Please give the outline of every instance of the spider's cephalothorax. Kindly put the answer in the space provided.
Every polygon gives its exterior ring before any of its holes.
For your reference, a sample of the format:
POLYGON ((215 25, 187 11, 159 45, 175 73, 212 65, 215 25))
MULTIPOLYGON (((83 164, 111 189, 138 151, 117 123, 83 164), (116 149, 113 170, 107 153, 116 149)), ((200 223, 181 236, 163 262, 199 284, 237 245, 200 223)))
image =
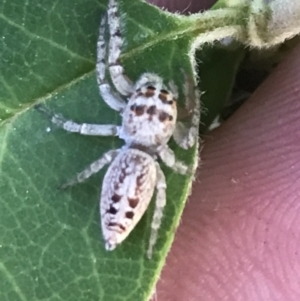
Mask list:
POLYGON ((177 121, 177 89, 173 83, 169 83, 168 87, 163 84, 163 80, 154 73, 143 73, 135 85, 127 78, 119 61, 123 39, 121 35, 119 15, 116 0, 109 0, 107 14, 102 18, 97 46, 97 80, 102 98, 112 109, 119 111, 122 117, 122 125, 78 124, 71 120, 67 120, 57 114, 52 114, 48 109, 41 105, 35 107, 48 115, 53 123, 70 132, 76 132, 84 135, 117 136, 124 140, 125 144, 121 149, 111 150, 104 155, 62 186, 64 188, 84 181, 104 167, 107 163, 111 163, 104 178, 100 202, 100 210, 102 230, 107 250, 112 250, 127 237, 146 211, 156 188, 156 204, 151 227, 151 235, 147 254, 150 259, 152 255, 152 250, 157 238, 157 232, 160 226, 164 207, 166 203, 166 182, 165 177, 157 161, 158 158, 177 173, 186 174, 190 168, 183 163, 176 160, 174 153, 167 144, 171 136, 181 147, 186 149, 194 145, 197 140, 199 120, 200 116, 198 94, 191 79, 185 76, 185 100, 187 109, 191 114, 190 123, 188 127, 177 121), (106 23, 108 24, 110 36, 108 48, 108 57, 106 60, 107 44, 104 39, 106 23), (117 91, 113 91, 105 78, 106 69, 108 66, 111 79, 117 91))
POLYGON ((173 134, 176 125, 177 113, 176 101, 172 93, 167 91, 162 85, 160 78, 152 74, 145 74, 136 85, 134 93, 130 97, 127 105, 122 113, 123 119, 120 137, 124 139, 127 144, 140 144, 144 146, 158 146, 166 144, 173 134), (151 79, 153 81, 143 84, 143 78, 151 79))

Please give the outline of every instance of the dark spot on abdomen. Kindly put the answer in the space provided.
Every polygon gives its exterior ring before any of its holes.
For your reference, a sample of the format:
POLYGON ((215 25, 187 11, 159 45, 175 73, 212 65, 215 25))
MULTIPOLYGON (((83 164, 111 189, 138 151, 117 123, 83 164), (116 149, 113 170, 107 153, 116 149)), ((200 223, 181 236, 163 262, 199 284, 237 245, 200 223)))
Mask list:
POLYGON ((167 113, 162 111, 162 112, 159 113, 159 118, 158 116, 159 120, 159 121, 164 122, 168 119, 169 119, 170 115, 167 113))
POLYGON ((146 107, 145 105, 138 105, 134 104, 130 106, 131 111, 134 111, 136 116, 140 116, 143 115, 146 107))
POLYGON ((126 230, 126 229, 122 224, 113 222, 109 222, 108 225, 108 227, 117 227, 121 230, 123 230, 121 232, 126 230))
POLYGON ((143 115, 146 107, 145 105, 139 105, 141 106, 136 106, 135 112, 136 114, 136 116, 140 116, 143 115))
POLYGON ((129 212, 126 212, 125 216, 127 217, 125 218, 132 219, 134 216, 134 212, 130 211, 128 211, 129 212))
POLYGON ((146 113, 150 115, 155 115, 156 113, 156 107, 157 106, 153 105, 151 106, 147 109, 146 113))
POLYGON ((128 198, 128 201, 131 208, 135 208, 138 204, 139 203, 139 199, 137 198, 128 198))
POLYGON ((111 205, 108 211, 108 213, 115 215, 117 213, 117 209, 115 208, 111 205))
POLYGON ((112 199, 113 202, 116 203, 120 201, 121 200, 121 196, 117 194, 114 194, 111 199, 112 199))

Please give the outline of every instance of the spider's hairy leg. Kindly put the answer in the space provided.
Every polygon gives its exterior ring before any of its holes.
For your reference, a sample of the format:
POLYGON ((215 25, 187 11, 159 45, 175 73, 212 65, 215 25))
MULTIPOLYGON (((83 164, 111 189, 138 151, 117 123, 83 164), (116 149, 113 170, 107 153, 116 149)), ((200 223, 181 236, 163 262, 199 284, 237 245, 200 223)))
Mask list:
POLYGON ((97 61, 96 65, 97 79, 99 86, 105 82, 106 68, 106 46, 105 35, 106 29, 105 31, 106 25, 107 17, 106 13, 102 16, 99 29, 99 34, 97 44, 97 61))
POLYGON ((108 17, 108 21, 110 33, 109 50, 108 60, 109 64, 109 69, 112 81, 115 87, 118 91, 121 94, 128 97, 133 94, 133 85, 129 78, 125 74, 124 68, 120 65, 119 58, 121 53, 121 49, 123 44, 123 38, 121 34, 121 29, 120 18, 118 10, 117 2, 114 0, 109 0, 108 10, 107 11, 108 17))
POLYGON ((97 43, 97 59, 96 68, 97 80, 99 88, 100 93, 104 101, 113 109, 117 111, 123 111, 126 106, 126 102, 118 95, 112 91, 110 86, 105 79, 106 71, 106 50, 107 48, 105 38, 105 32, 107 17, 105 13, 101 20, 99 31, 99 35, 97 43))
POLYGON ((102 136, 118 136, 120 127, 116 125, 112 124, 103 125, 99 124, 90 124, 84 123, 80 124, 75 122, 71 120, 68 120, 59 114, 54 113, 46 107, 40 104, 34 106, 35 109, 44 114, 50 119, 52 123, 61 128, 69 132, 78 133, 83 135, 102 136))
POLYGON ((147 256, 150 260, 152 256, 152 254, 153 248, 157 240, 157 234, 161 224, 161 222, 163 215, 163 211, 166 204, 166 180, 162 170, 161 169, 158 163, 156 163, 157 177, 156 189, 157 189, 155 208, 154 214, 152 220, 151 227, 151 231, 148 249, 147 252, 147 256))
POLYGON ((99 172, 103 167, 111 162, 116 157, 119 152, 119 150, 111 150, 107 152, 102 156, 102 157, 92 163, 88 166, 81 172, 79 173, 74 177, 70 179, 65 183, 58 188, 60 189, 64 189, 75 184, 83 182, 89 178, 94 174, 99 172))
POLYGON ((195 86, 193 80, 185 74, 185 84, 184 88, 185 94, 185 102, 186 110, 189 115, 192 115, 188 126, 181 122, 177 122, 175 130, 173 134, 173 138, 180 147, 187 149, 193 146, 196 142, 198 138, 198 134, 200 118, 200 102, 199 91, 195 86))
POLYGON ((170 149, 168 145, 164 145, 160 147, 159 147, 157 151, 158 151, 158 154, 161 159, 166 165, 172 169, 177 173, 185 175, 191 173, 191 170, 189 166, 188 166, 184 163, 176 159, 174 152, 170 149))

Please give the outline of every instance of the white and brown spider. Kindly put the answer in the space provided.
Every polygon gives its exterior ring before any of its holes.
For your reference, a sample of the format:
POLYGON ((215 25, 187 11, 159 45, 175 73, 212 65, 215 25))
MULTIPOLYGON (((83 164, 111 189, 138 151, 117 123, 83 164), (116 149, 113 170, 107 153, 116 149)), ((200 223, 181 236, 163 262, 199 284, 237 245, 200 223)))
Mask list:
POLYGON ((152 220, 150 240, 147 254, 150 259, 152 255, 152 250, 157 238, 157 232, 160 226, 164 208, 166 204, 166 182, 165 177, 157 161, 158 158, 177 173, 186 174, 190 169, 182 162, 176 160, 174 153, 167 144, 171 137, 183 148, 186 149, 194 145, 198 138, 199 112, 199 105, 198 94, 193 82, 185 77, 185 96, 187 105, 193 103, 193 111, 189 128, 177 121, 177 90, 174 84, 169 84, 169 89, 163 84, 163 80, 154 73, 143 73, 134 85, 125 75, 123 68, 119 62, 123 40, 121 33, 117 5, 115 0, 110 0, 106 16, 102 17, 97 48, 97 80, 102 98, 112 109, 119 111, 122 117, 122 125, 78 124, 70 120, 66 120, 60 115, 51 113, 48 109, 41 105, 35 107, 50 116, 52 122, 67 131, 79 133, 85 135, 108 136, 117 136, 125 141, 125 145, 120 149, 110 150, 61 187, 65 188, 84 181, 92 175, 98 172, 107 164, 111 163, 107 171, 103 181, 100 204, 100 210, 103 236, 107 250, 112 250, 126 238, 136 225, 143 215, 149 204, 156 188, 156 202, 154 215, 152 220), (105 41, 105 30, 107 22, 110 34, 108 58, 108 66, 111 79, 117 91, 113 91, 105 79, 107 43, 105 41))

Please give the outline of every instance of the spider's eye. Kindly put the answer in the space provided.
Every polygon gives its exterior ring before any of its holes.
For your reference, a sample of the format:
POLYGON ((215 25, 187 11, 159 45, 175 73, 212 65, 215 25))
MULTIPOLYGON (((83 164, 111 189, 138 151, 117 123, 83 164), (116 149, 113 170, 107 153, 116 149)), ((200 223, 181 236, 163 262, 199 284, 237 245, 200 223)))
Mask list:
POLYGON ((155 91, 156 89, 154 86, 150 85, 146 88, 149 90, 155 91))

